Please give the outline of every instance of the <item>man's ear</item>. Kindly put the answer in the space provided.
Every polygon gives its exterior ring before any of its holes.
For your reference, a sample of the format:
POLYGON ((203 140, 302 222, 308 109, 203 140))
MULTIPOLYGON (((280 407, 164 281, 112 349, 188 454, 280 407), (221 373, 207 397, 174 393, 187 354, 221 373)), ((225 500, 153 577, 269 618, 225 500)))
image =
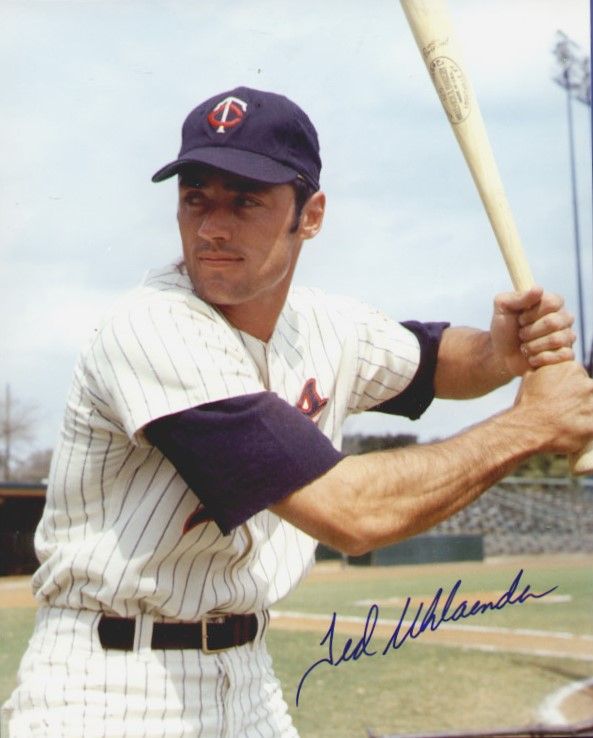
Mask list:
POLYGON ((303 240, 312 238, 318 234, 322 225, 325 209, 326 198, 324 192, 316 191, 305 204, 301 216, 298 231, 300 236, 303 240))

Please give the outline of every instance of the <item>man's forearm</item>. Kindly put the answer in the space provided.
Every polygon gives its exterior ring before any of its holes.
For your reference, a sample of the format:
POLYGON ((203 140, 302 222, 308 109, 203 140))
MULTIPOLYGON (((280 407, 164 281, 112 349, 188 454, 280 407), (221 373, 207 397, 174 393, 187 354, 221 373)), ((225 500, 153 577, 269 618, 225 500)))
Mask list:
POLYGON ((593 437, 593 382, 581 367, 569 360, 572 356, 571 318, 562 308, 562 303, 537 289, 498 296, 489 333, 469 328, 446 328, 440 344, 435 377, 436 396, 448 398, 478 397, 519 375, 523 378, 513 407, 447 440, 436 443, 345 458, 313 482, 291 494, 268 508, 319 540, 352 555, 393 543, 429 528, 463 508, 514 468, 518 462, 539 451, 575 454, 593 437))
POLYGON ((469 504, 522 460, 539 449, 540 443, 522 411, 515 408, 480 424, 459 435, 442 442, 347 457, 321 478, 290 496, 270 509, 321 541, 349 554, 357 554, 398 541, 427 529, 469 504))
POLYGON ((437 367, 435 375, 435 396, 444 399, 468 399, 481 396, 509 382, 512 376, 503 362, 497 358, 493 350, 490 333, 472 328, 454 327, 444 331, 439 351, 437 367))
POLYGON ((442 442, 356 456, 347 457, 315 481, 289 495, 270 509, 322 542, 348 553, 357 554, 392 543, 431 527, 468 504, 527 457, 540 451, 575 454, 593 435, 593 382, 575 362, 566 362, 525 374, 512 408, 442 442))

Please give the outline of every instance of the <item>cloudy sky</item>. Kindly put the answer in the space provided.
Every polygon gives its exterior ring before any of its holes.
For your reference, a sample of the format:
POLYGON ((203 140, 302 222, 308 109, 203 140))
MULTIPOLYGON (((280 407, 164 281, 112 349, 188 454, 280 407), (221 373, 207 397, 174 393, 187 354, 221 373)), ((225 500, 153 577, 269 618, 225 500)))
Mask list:
MULTIPOLYGON (((329 200, 324 232, 305 247, 297 281, 371 301, 399 319, 434 319, 487 327, 493 294, 510 286, 486 219, 396 0, 230 0, 226 2, 122 0, 1 0, 0 65, 2 80, 0 207, 2 225, 0 291, 2 314, 0 384, 10 383, 15 398, 38 407, 37 447, 53 445, 77 352, 101 313, 121 292, 137 284, 146 270, 177 258, 179 247, 175 219, 175 183, 151 184, 150 175, 177 154, 182 119, 200 100, 241 84, 281 92, 301 103, 319 128, 324 165, 322 183, 329 200)), ((553 83, 555 33, 560 28, 584 48, 589 49, 589 5, 587 0, 450 0, 451 11, 524 244, 538 282, 564 294, 573 312, 577 308, 565 100, 563 91, 553 83)), ((515 386, 470 403, 437 402, 418 423, 370 415, 347 422, 349 431, 417 433, 423 441, 449 434, 510 404, 515 386)), ((589 110, 578 102, 574 108, 581 229, 587 301, 587 337, 593 334, 591 240, 591 167, 589 110)))

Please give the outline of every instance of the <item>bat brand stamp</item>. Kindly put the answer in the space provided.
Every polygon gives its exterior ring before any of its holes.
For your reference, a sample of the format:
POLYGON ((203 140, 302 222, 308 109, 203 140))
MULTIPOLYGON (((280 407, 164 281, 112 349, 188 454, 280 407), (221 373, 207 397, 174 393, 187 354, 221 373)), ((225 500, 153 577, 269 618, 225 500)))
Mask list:
POLYGON ((447 56, 439 56, 432 61, 429 68, 432 79, 449 119, 452 124, 459 124, 467 118, 470 112, 471 104, 468 84, 463 73, 457 64, 447 56))

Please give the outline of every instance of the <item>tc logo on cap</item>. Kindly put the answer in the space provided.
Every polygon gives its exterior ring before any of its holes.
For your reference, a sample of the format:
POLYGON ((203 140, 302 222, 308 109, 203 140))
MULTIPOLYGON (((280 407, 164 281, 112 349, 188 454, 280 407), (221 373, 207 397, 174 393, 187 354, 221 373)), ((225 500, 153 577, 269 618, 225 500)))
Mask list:
POLYGON ((211 126, 216 129, 216 133, 223 133, 241 123, 247 109, 247 103, 238 98, 230 96, 226 98, 217 104, 208 115, 207 119, 211 126))

